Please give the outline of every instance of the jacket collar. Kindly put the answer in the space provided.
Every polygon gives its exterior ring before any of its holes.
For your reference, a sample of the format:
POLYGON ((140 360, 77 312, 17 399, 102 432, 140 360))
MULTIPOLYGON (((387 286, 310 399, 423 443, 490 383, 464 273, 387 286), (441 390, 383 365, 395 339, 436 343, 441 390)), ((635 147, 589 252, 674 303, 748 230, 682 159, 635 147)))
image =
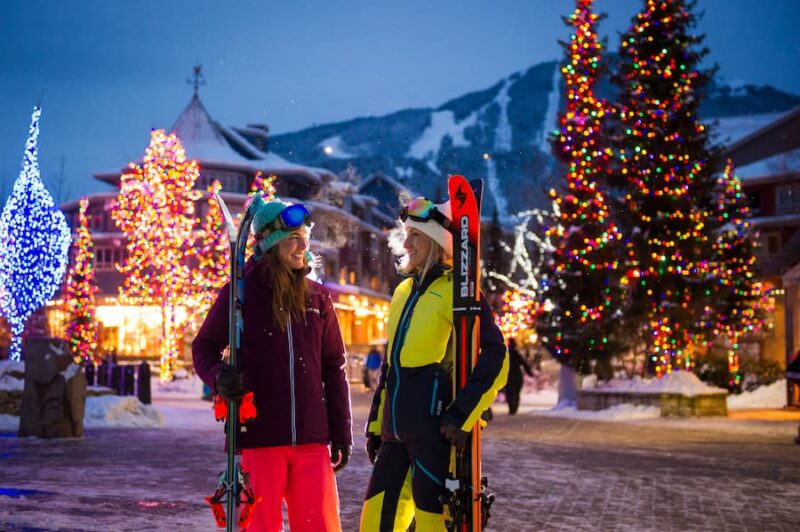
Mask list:
POLYGON ((448 263, 437 263, 430 268, 424 279, 420 279, 419 276, 415 274, 413 278, 414 287, 423 293, 432 283, 446 272, 452 268, 448 263))

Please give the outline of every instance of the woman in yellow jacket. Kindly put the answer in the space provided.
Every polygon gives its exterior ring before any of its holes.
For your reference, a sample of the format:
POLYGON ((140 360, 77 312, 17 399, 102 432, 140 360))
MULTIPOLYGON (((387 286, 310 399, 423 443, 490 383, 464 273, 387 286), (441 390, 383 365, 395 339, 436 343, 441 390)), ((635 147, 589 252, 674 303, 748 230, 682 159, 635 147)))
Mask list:
POLYGON ((366 532, 406 530, 415 518, 417 530, 434 531, 445 529, 441 496, 445 494, 444 482, 448 475, 451 445, 462 446, 483 411, 489 407, 507 380, 508 360, 503 338, 488 304, 481 298, 480 334, 481 342, 477 365, 466 387, 453 397, 452 373, 453 367, 452 339, 453 317, 452 241, 449 203, 436 205, 424 198, 415 198, 401 211, 401 223, 395 234, 395 253, 401 256, 400 272, 408 277, 394 290, 389 312, 387 355, 367 423, 367 454, 374 465, 361 515, 361 530, 366 532))

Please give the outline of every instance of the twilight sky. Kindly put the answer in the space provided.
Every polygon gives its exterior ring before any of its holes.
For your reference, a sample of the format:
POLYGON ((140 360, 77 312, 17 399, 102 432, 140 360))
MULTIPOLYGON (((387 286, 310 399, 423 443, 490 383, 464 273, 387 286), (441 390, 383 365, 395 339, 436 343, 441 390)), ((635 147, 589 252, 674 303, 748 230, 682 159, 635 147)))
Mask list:
MULTIPOLYGON (((470 91, 486 88, 512 73, 562 56, 557 41, 569 35, 560 18, 575 8, 572 0, 272 0, 268 1, 214 0, 2 0, 0 23, 0 198, 5 196, 18 174, 32 106, 43 102, 40 162, 44 180, 55 180, 63 159, 65 184, 59 199, 70 199, 107 188, 92 178, 93 172, 115 170, 142 156, 152 127, 169 128, 192 96, 187 80, 195 63, 202 63, 207 82, 199 94, 213 118, 225 124, 268 123, 273 134, 365 115, 381 115, 409 107, 434 107, 470 91)), ((800 2, 793 0, 699 0, 697 9, 706 12, 699 27, 723 78, 761 84, 800 94, 800 35, 795 26, 800 17, 800 2)), ((616 50, 619 32, 624 31, 644 0, 596 0, 596 9, 609 14, 598 30, 616 50)))

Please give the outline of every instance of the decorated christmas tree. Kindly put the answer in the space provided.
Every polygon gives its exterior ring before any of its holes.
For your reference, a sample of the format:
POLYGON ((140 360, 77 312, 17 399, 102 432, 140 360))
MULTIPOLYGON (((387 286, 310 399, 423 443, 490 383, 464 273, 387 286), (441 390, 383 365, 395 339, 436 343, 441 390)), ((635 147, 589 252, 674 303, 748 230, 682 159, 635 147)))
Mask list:
POLYGON ((511 338, 520 339, 523 344, 535 343, 536 332, 535 323, 542 305, 533 297, 518 290, 506 290, 502 295, 500 308, 497 314, 500 328, 505 339, 511 338))
POLYGON ((0 312, 10 325, 12 338, 9 350, 9 359, 19 360, 21 356, 21 336, 28 318, 52 298, 61 284, 67 262, 70 243, 70 229, 63 214, 56 206, 40 177, 37 155, 37 146, 41 109, 34 108, 28 139, 26 143, 21 172, 0 216, 0 312))
POLYGON ((264 200, 267 201, 272 201, 276 196, 276 191, 274 183, 276 176, 272 174, 264 177, 262 172, 258 171, 255 176, 250 188, 249 194, 252 195, 256 193, 261 193, 264 200))
POLYGON ((214 180, 207 190, 208 194, 208 210, 202 227, 198 236, 199 241, 195 249, 198 266, 195 271, 195 285, 199 291, 197 315, 203 317, 216 298, 218 292, 229 279, 230 251, 229 238, 225 229, 225 224, 220 206, 215 196, 221 189, 220 181, 214 180))
MULTIPOLYGON (((260 194, 265 201, 274 201, 277 197, 274 183, 276 176, 272 174, 264 177, 262 172, 258 171, 256 173, 248 194, 248 202, 253 200, 253 195, 260 194)), ((245 252, 246 261, 250 258, 254 252, 255 248, 255 238, 251 233, 248 237, 245 252)), ((236 218, 238 222, 239 217, 236 218)))
POLYGON ((161 379, 166 382, 172 378, 175 360, 179 353, 180 341, 188 323, 186 309, 197 295, 188 259, 192 255, 197 221, 194 215, 194 202, 200 195, 192 190, 199 175, 198 162, 187 160, 182 145, 175 134, 167 134, 162 130, 153 130, 142 165, 131 164, 121 178, 121 187, 112 216, 127 238, 127 257, 119 269, 125 278, 120 290, 121 299, 144 304, 153 304, 161 306, 163 338, 161 361, 161 379))
POLYGON ((691 11, 695 3, 682 0, 646 0, 643 11, 638 14, 620 44, 620 64, 615 80, 620 89, 618 130, 615 136, 618 158, 619 196, 626 199, 626 213, 632 246, 631 305, 626 314, 648 354, 648 370, 658 376, 678 368, 689 368, 693 365, 692 345, 704 343, 712 329, 704 327, 710 306, 713 283, 709 263, 715 238, 715 220, 712 215, 714 159, 707 128, 698 120, 697 112, 711 71, 701 71, 698 66, 707 51, 700 47, 702 37, 692 33, 697 18, 691 11))
POLYGON ((92 239, 88 227, 86 212, 88 205, 88 198, 84 197, 80 200, 80 206, 78 215, 77 236, 73 243, 72 250, 72 263, 67 274, 64 291, 65 295, 64 299, 65 309, 68 319, 66 335, 73 358, 78 363, 85 361, 93 363, 96 357, 97 337, 97 325, 95 317, 96 304, 95 297, 96 290, 94 271, 94 256, 92 239))
POLYGON ((718 180, 716 209, 715 214, 719 227, 714 246, 712 265, 713 273, 717 283, 713 292, 713 313, 715 338, 724 339, 728 360, 728 368, 731 376, 730 386, 735 387, 740 384, 739 349, 741 339, 745 334, 758 330, 761 324, 760 304, 762 299, 761 285, 755 277, 756 241, 753 228, 749 220, 751 216, 746 197, 741 188, 741 183, 736 175, 732 164, 729 160, 718 180))
POLYGON ((625 242, 612 216, 606 191, 606 182, 611 158, 604 134, 609 112, 609 104, 595 95, 594 88, 600 66, 602 45, 598 39, 595 28, 600 16, 592 12, 593 0, 577 0, 575 12, 564 21, 575 30, 568 42, 562 43, 567 60, 562 69, 566 91, 566 109, 560 117, 560 128, 552 139, 553 153, 564 166, 565 182, 562 192, 550 191, 554 204, 555 223, 547 230, 553 247, 549 257, 544 280, 547 288, 543 295, 553 307, 542 314, 537 328, 543 344, 559 361, 574 368, 587 367, 590 360, 596 360, 605 366, 616 348, 619 320, 625 300, 624 272, 625 242))

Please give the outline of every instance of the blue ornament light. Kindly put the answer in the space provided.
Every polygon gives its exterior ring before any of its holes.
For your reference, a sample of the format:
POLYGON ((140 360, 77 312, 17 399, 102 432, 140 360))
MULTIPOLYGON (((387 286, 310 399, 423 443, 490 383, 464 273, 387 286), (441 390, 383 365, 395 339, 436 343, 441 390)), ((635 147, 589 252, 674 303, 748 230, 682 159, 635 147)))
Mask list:
POLYGON ((20 175, 16 182, 0 216, 0 312, 11 326, 12 338, 9 353, 11 360, 19 360, 21 355, 21 336, 27 319, 53 297, 61 284, 68 260, 71 232, 64 215, 56 206, 53 199, 46 189, 40 177, 37 156, 37 145, 41 108, 34 107, 20 175))

